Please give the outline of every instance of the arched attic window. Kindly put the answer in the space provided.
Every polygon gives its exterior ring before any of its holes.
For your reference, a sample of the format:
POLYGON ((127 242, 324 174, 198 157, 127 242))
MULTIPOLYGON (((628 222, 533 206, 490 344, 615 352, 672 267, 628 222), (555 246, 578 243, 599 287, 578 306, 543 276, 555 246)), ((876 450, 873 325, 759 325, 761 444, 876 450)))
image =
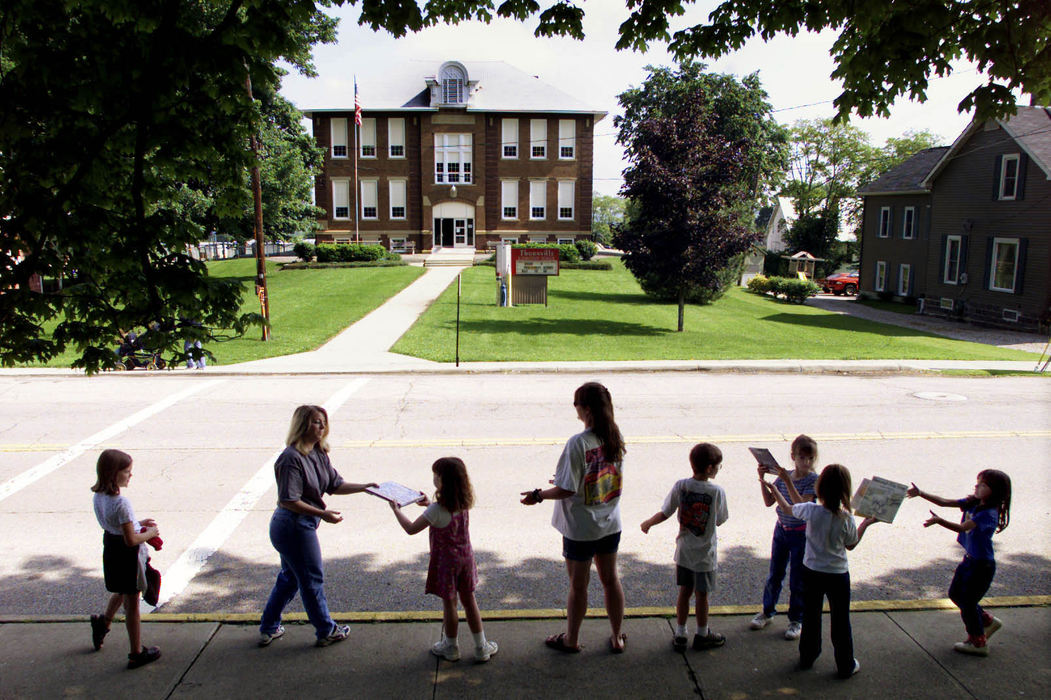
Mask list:
POLYGON ((446 63, 441 68, 439 75, 442 93, 442 104, 457 105, 466 104, 466 90, 467 78, 466 71, 461 65, 454 63, 446 63))

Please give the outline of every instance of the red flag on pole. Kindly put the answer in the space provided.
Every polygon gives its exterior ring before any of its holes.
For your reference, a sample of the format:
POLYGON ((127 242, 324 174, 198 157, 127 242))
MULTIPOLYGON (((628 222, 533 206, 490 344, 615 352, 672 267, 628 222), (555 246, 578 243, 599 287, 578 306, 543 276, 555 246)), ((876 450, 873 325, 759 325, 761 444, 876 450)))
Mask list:
POLYGON ((362 113, 361 106, 358 94, 357 82, 355 77, 354 84, 354 98, 355 116, 354 121, 357 126, 362 126, 362 113))

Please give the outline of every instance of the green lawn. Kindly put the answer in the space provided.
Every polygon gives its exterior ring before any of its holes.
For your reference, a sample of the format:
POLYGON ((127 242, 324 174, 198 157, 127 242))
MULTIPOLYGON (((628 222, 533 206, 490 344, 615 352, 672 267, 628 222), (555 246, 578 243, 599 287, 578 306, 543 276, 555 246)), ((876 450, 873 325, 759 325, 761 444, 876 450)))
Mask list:
MULTIPOLYGON (((462 278, 460 361, 654 360, 667 359, 903 359, 1034 360, 1034 354, 942 338, 911 329, 875 323, 806 306, 792 305, 735 288, 712 306, 686 306, 684 333, 675 333, 677 306, 651 302, 618 260, 612 272, 567 270, 549 280, 549 306, 495 307, 494 270, 490 266, 465 269, 462 278)), ((455 349, 456 285, 452 284, 391 350, 436 361, 453 362, 455 349)))
MULTIPOLYGON (((224 365, 313 350, 354 322, 366 315, 424 273, 422 268, 412 266, 311 269, 282 271, 275 263, 267 261, 268 290, 271 298, 272 339, 264 343, 261 339, 261 328, 251 328, 243 338, 209 344, 207 348, 215 355, 217 363, 224 365)), ((241 308, 242 312, 259 312, 258 301, 254 294, 255 260, 250 258, 214 261, 208 263, 210 274, 217 277, 236 277, 245 281, 247 290, 241 308)), ((71 350, 50 361, 47 366, 69 367, 75 356, 71 350)))

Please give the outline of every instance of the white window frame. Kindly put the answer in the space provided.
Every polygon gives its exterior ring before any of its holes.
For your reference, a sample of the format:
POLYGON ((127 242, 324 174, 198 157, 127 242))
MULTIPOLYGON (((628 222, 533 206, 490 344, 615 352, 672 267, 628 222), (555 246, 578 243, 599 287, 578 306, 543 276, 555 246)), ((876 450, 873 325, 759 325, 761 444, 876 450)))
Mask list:
POLYGON ((990 266, 989 277, 989 290, 996 291, 1014 293, 1016 287, 1019 272, 1018 265, 1020 246, 1020 239, 1016 238, 994 237, 992 244, 992 256, 989 262, 990 266), (1011 262, 1012 272, 1010 281, 1011 283, 1010 287, 1006 287, 996 286, 997 279, 998 253, 1001 246, 1013 246, 1014 250, 1011 262))
POLYGON ((1020 162, 1020 155, 1016 153, 1014 154, 1006 154, 1002 156, 999 178, 998 199, 1005 201, 1011 201, 1017 199, 1020 162), (1013 178, 1010 182, 1012 190, 1008 193, 1006 188, 1008 183, 1007 172, 1009 163, 1014 163, 1014 173, 1013 178))
POLYGON ((361 220, 378 220, 378 180, 372 179, 360 181, 360 194, 361 220), (371 208, 371 216, 366 212, 371 208))
POLYGON ((958 285, 961 272, 960 267, 960 260, 962 248, 962 236, 958 235, 950 235, 946 237, 946 247, 944 253, 944 257, 945 261, 941 276, 943 284, 958 285), (950 276, 950 268, 954 268, 955 274, 950 276), (955 244, 955 256, 951 255, 955 244))
POLYGON ((530 160, 540 160, 547 159, 547 119, 530 119, 530 160))
POLYGON ((435 183, 452 185, 467 184, 472 184, 473 180, 472 156, 473 136, 469 133, 435 133, 435 171, 435 183), (455 168, 449 167, 455 164, 455 168))
POLYGON ((374 159, 377 157, 376 142, 376 118, 363 118, 360 133, 361 141, 359 154, 362 159, 374 159))
POLYGON ((571 180, 558 180, 557 203, 557 220, 564 221, 573 221, 575 214, 575 182, 571 180))
POLYGON ((389 190, 389 218, 392 220, 405 220, 407 217, 407 207, 406 203, 407 195, 407 180, 403 179, 391 179, 388 186, 389 190), (401 207, 401 215, 396 214, 395 209, 401 207))
POLYGON ((519 120, 516 118, 503 118, 501 121, 501 159, 518 159, 519 131, 519 120))
POLYGON ((899 264, 898 287, 898 296, 908 296, 911 282, 911 264, 899 264))
POLYGON ((891 230, 891 207, 880 207, 880 213, 877 234, 878 238, 889 238, 891 230))
POLYGON ((405 152, 405 118, 388 118, 387 122, 388 128, 388 157, 392 159, 403 159, 406 157, 405 152))
POLYGON ((339 178, 337 179, 332 179, 332 216, 333 220, 350 220, 350 215, 349 211, 351 206, 350 197, 350 187, 351 181, 348 179, 339 178), (342 216, 338 215, 339 208, 345 209, 345 214, 342 216))
POLYGON ((544 220, 547 218, 546 197, 547 181, 530 181, 529 203, 530 205, 529 216, 529 220, 534 221, 544 220), (539 215, 536 213, 539 209, 539 215))
POLYGON ((518 236, 501 236, 501 244, 507 243, 505 244, 515 245, 519 244, 519 240, 518 236))
POLYGON ((876 266, 876 273, 874 287, 875 291, 880 292, 885 291, 886 285, 886 281, 887 263, 884 261, 877 261, 876 266))
POLYGON ((330 126, 331 136, 331 157, 334 159, 344 159, 348 157, 348 118, 332 118, 330 126))
POLYGON ((560 119, 558 122, 559 137, 558 142, 558 160, 574 160, 576 151, 575 148, 575 131, 576 121, 572 119, 560 119))
POLYGON ((528 242, 533 243, 539 243, 546 244, 548 241, 548 234, 532 234, 528 236, 528 242))
POLYGON ((916 220, 916 211, 915 207, 905 207, 903 211, 902 238, 906 240, 911 240, 915 238, 916 220))
POLYGON ((501 180, 501 220, 509 221, 518 220, 519 192, 519 182, 516 180, 501 180))
POLYGON ((561 245, 567 244, 572 246, 575 242, 575 238, 571 237, 566 237, 556 237, 556 244, 561 245))

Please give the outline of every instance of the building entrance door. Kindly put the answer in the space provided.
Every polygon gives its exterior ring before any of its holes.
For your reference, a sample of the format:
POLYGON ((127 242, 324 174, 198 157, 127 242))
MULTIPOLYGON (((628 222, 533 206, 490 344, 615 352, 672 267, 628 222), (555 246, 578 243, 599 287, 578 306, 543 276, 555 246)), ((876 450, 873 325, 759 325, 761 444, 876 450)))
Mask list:
POLYGON ((457 248, 468 247, 474 247, 474 220, 470 218, 434 218, 434 239, 442 247, 453 247, 457 248))

